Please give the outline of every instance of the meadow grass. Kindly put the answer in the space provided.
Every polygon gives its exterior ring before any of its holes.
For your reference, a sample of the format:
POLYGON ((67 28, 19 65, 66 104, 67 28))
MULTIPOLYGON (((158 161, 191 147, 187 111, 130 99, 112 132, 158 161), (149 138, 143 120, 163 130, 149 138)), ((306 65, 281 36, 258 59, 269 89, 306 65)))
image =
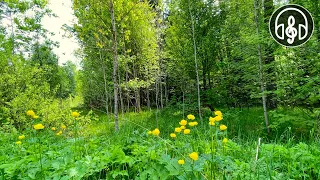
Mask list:
MULTIPOLYGON (((77 108, 76 110, 81 112, 77 123, 68 125, 61 135, 56 135, 56 131, 52 131, 49 126, 40 131, 30 128, 22 132, 17 131, 11 132, 0 131, 2 137, 0 143, 4 145, 0 147, 0 179, 115 179, 316 179, 320 178, 320 160, 319 139, 314 132, 313 137, 299 139, 295 134, 295 127, 287 128, 275 135, 268 135, 264 125, 261 108, 221 110, 224 118, 213 126, 209 125, 209 116, 215 117, 213 112, 205 113, 202 121, 197 117, 193 120, 187 119, 187 114, 176 108, 171 107, 158 111, 154 110, 135 113, 120 114, 120 130, 115 132, 114 127, 113 116, 101 112, 77 108), (192 127, 186 126, 191 130, 190 134, 176 133, 175 139, 169 136, 175 131, 182 119, 192 122, 197 121, 199 125, 192 127), (16 142, 21 134, 26 135, 19 146, 16 142), (218 124, 223 124, 227 126, 227 130, 221 131, 218 124), (153 134, 156 127, 160 130, 160 135, 153 134), (262 138, 260 146, 258 146, 258 140, 262 138), (225 137, 227 142, 223 142, 225 137)), ((290 114, 299 114, 300 110, 290 111, 290 114)), ((269 119, 274 122, 274 115, 269 119)))

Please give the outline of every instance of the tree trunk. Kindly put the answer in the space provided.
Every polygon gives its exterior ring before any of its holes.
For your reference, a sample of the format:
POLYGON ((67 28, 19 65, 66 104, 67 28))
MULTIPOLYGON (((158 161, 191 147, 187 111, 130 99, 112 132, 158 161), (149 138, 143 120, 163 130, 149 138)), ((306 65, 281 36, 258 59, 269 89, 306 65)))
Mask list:
POLYGON ((147 94, 147 106, 149 110, 151 110, 150 101, 150 92, 149 87, 146 88, 147 94))
MULTIPOLYGON (((262 94, 262 102, 264 111, 264 115, 266 126, 269 135, 270 131, 268 117, 268 115, 266 103, 266 96, 264 92, 265 91, 264 87, 263 72, 262 51, 261 53, 262 50, 260 42, 258 43, 258 47, 259 65, 260 83, 262 94)), ((256 27, 256 32, 259 37, 260 34, 258 16, 258 10, 257 8, 258 4, 257 0, 255 0, 254 3, 254 11, 256 27)))
POLYGON ((113 61, 113 74, 114 92, 114 110, 115 126, 115 130, 117 131, 119 130, 118 115, 118 97, 117 76, 118 64, 117 45, 117 34, 115 20, 114 13, 113 0, 110 0, 110 9, 111 15, 112 31, 113 39, 112 37, 113 61))
MULTIPOLYGON (((272 45, 266 45, 264 49, 265 53, 264 58, 265 56, 265 64, 267 67, 266 74, 267 72, 266 90, 271 92, 267 94, 267 107, 273 109, 277 107, 276 95, 272 92, 276 90, 276 83, 275 85, 276 80, 275 71, 275 67, 271 64, 275 62, 275 58, 273 54, 274 52, 272 45)), ((274 10, 273 0, 262 0, 264 1, 263 5, 264 9, 264 21, 265 31, 270 31, 268 27, 270 18, 274 10)))
POLYGON ((197 89, 198 105, 198 111, 201 122, 202 120, 201 110, 200 93, 200 89, 199 76, 198 67, 197 54, 197 50, 195 38, 195 32, 193 16, 192 15, 190 5, 190 0, 188 1, 189 5, 189 10, 192 26, 192 34, 194 50, 194 55, 195 67, 196 73, 197 85, 197 89))

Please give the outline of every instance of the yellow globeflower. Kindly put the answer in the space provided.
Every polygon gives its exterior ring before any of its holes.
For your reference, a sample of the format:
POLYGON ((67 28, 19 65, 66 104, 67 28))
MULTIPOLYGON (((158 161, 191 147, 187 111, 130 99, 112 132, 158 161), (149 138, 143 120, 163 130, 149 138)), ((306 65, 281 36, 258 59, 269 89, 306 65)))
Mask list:
POLYGON ((175 133, 171 133, 170 136, 172 138, 176 138, 176 134, 175 133))
POLYGON ((159 129, 157 128, 153 130, 152 133, 154 136, 158 136, 160 133, 159 129))
POLYGON ((34 119, 38 119, 40 117, 36 115, 35 115, 31 117, 34 119))
POLYGON ((178 123, 182 126, 183 126, 187 125, 187 121, 186 120, 182 120, 178 123))
POLYGON ((198 125, 198 122, 195 121, 194 124, 195 126, 198 125))
POLYGON ((211 117, 209 118, 209 122, 214 122, 215 120, 215 118, 211 117))
POLYGON ((19 141, 20 140, 25 139, 25 135, 20 135, 22 136, 18 136, 19 141))
POLYGON ((72 116, 75 118, 79 117, 81 115, 77 112, 72 112, 72 116))
POLYGON ((179 127, 176 127, 178 128, 175 128, 175 132, 181 133, 180 132, 183 130, 179 127))
POLYGON ((58 131, 60 132, 56 133, 57 136, 60 136, 62 133, 62 131, 58 131))
POLYGON ((31 117, 35 116, 35 114, 33 110, 28 110, 27 113, 27 115, 31 117))
POLYGON ((222 142, 225 143, 229 142, 228 141, 228 139, 227 138, 223 138, 222 142))
POLYGON ((152 133, 152 131, 148 131, 148 135, 151 135, 152 133))
POLYGON ((187 118, 190 120, 194 120, 195 118, 195 116, 191 114, 187 115, 187 118))
POLYGON ((21 145, 23 143, 21 141, 17 141, 16 143, 17 145, 21 145))
POLYGON ((179 128, 183 130, 187 128, 185 126, 181 126, 181 127, 179 128))
POLYGON ((56 128, 54 127, 51 128, 52 131, 56 131, 56 128))
POLYGON ((223 131, 227 129, 227 126, 223 125, 220 125, 220 130, 223 131))
POLYGON ((216 111, 213 113, 217 116, 222 116, 222 112, 220 111, 216 111))
POLYGON ((66 129, 66 126, 65 125, 61 125, 61 127, 62 129, 66 129))
POLYGON ((41 124, 36 124, 35 126, 34 124, 34 129, 38 130, 43 129, 44 129, 44 126, 41 124))
POLYGON ((215 124, 215 123, 210 121, 209 124, 209 125, 214 126, 215 124))
POLYGON ((224 118, 221 116, 217 116, 213 119, 215 119, 215 121, 220 121, 224 118))
POLYGON ((184 132, 184 134, 190 134, 190 129, 185 129, 184 132))
POLYGON ((187 124, 192 127, 193 126, 195 126, 195 123, 194 122, 191 122, 187 124))
POLYGON ((179 161, 178 159, 178 164, 182 165, 185 164, 185 161, 181 159, 179 161))
POLYGON ((198 159, 198 153, 196 152, 191 152, 193 153, 189 154, 189 156, 192 160, 197 161, 198 159))

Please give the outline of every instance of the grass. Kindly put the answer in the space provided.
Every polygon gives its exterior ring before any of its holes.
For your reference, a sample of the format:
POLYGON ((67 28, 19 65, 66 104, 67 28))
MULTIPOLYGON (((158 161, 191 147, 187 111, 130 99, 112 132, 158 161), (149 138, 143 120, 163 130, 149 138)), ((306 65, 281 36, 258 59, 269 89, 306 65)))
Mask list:
MULTIPOLYGON (((78 126, 68 125, 61 136, 57 136, 49 127, 39 131, 29 128, 22 132, 13 132, 9 133, 0 130, 0 143, 4 145, 0 147, 0 179, 134 179, 280 179, 320 179, 320 142, 315 129, 312 138, 298 138, 294 122, 291 128, 282 128, 283 123, 276 122, 276 116, 270 116, 271 123, 276 124, 278 128, 273 128, 273 135, 267 135, 263 119, 263 111, 259 108, 222 110, 224 119, 215 126, 209 126, 208 121, 209 116, 215 116, 210 112, 205 112, 203 122, 196 118, 200 125, 193 127, 186 127, 191 129, 191 134, 186 135, 179 133, 176 139, 170 138, 169 134, 174 132, 174 128, 180 127, 179 121, 186 118, 181 110, 171 107, 158 112, 154 110, 137 113, 126 113, 120 116, 120 130, 115 132, 114 127, 113 116, 105 114, 99 111, 90 111, 86 109, 76 109, 81 112, 82 119, 78 119, 78 126), (158 127, 160 131, 160 136, 147 135, 147 132, 158 127), (21 145, 16 145, 17 137, 22 134, 26 136, 21 145), (198 160, 192 160, 189 156, 193 151, 199 154, 198 160), (225 131, 219 130, 219 123, 224 124, 229 128, 225 131), (262 137, 261 144, 258 148, 258 157, 256 161, 258 137, 262 137), (186 160, 184 165, 177 164, 179 159, 186 160), (230 140, 226 143, 221 142, 226 136, 230 140)), ((281 108, 277 115, 287 113, 289 118, 301 114, 299 110, 285 111, 281 108)))

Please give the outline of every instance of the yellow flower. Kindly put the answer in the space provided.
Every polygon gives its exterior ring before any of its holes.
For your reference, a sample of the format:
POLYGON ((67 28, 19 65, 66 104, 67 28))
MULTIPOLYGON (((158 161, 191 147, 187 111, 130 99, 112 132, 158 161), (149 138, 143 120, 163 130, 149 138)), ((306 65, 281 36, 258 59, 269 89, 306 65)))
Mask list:
POLYGON ((22 135, 17 137, 19 138, 17 139, 21 140, 25 138, 25 135, 22 135))
POLYGON ((220 125, 220 130, 223 131, 227 129, 227 126, 223 125, 220 125))
POLYGON ((171 133, 170 136, 172 138, 176 138, 176 134, 175 133, 171 133))
POLYGON ((35 114, 33 110, 28 110, 27 113, 27 115, 32 117, 36 115, 35 114))
POLYGON ((17 141, 16 143, 17 145, 21 145, 23 143, 21 141, 17 141))
POLYGON ((229 142, 228 141, 228 139, 227 138, 223 138, 222 142, 225 143, 229 142))
POLYGON ((60 136, 62 133, 62 131, 58 131, 60 132, 56 133, 57 136, 60 136))
POLYGON ((194 122, 187 123, 190 125, 188 126, 192 126, 190 127, 198 125, 198 122, 194 121, 194 122))
POLYGON ((40 117, 36 115, 35 115, 31 117, 34 119, 38 119, 40 117))
POLYGON ((183 130, 187 128, 185 126, 181 126, 181 127, 179 128, 183 130))
POLYGON ((190 120, 194 120, 195 118, 195 116, 191 114, 187 115, 187 118, 190 120))
POLYGON ((209 125, 214 126, 215 124, 215 123, 210 121, 209 124, 209 125))
POLYGON ((75 118, 79 117, 81 115, 77 112, 72 112, 72 116, 75 118))
POLYGON ((179 161, 178 159, 178 164, 182 165, 185 164, 185 161, 181 159, 179 161))
POLYGON ((182 126, 183 126, 187 125, 187 121, 186 120, 182 120, 178 123, 182 126))
POLYGON ((160 133, 159 129, 157 128, 153 130, 152 133, 154 136, 158 136, 160 133))
POLYGON ((35 126, 34 124, 34 129, 38 130, 43 129, 44 129, 44 126, 41 124, 36 124, 35 126))
POLYGON ((185 129, 184 132, 184 134, 190 134, 190 129, 185 129))
POLYGON ((220 121, 224 118, 221 116, 217 116, 213 119, 215 119, 215 121, 220 121))
POLYGON ((211 117, 209 118, 209 122, 214 122, 215 120, 215 118, 211 117))
POLYGON ((222 118, 222 112, 220 111, 216 111, 213 113, 217 116, 221 116, 222 118))
POLYGON ((176 129, 175 127, 175 132, 179 132, 178 133, 182 131, 183 130, 179 127, 177 127, 176 129))
POLYGON ((62 129, 66 129, 66 126, 65 125, 61 125, 61 127, 62 129))
POLYGON ((148 135, 151 135, 152 133, 152 131, 148 131, 148 135))
POLYGON ((198 159, 198 153, 196 152, 191 152, 193 153, 189 154, 189 156, 192 160, 197 161, 198 159))
POLYGON ((51 128, 52 131, 56 131, 56 128, 54 127, 51 128))

